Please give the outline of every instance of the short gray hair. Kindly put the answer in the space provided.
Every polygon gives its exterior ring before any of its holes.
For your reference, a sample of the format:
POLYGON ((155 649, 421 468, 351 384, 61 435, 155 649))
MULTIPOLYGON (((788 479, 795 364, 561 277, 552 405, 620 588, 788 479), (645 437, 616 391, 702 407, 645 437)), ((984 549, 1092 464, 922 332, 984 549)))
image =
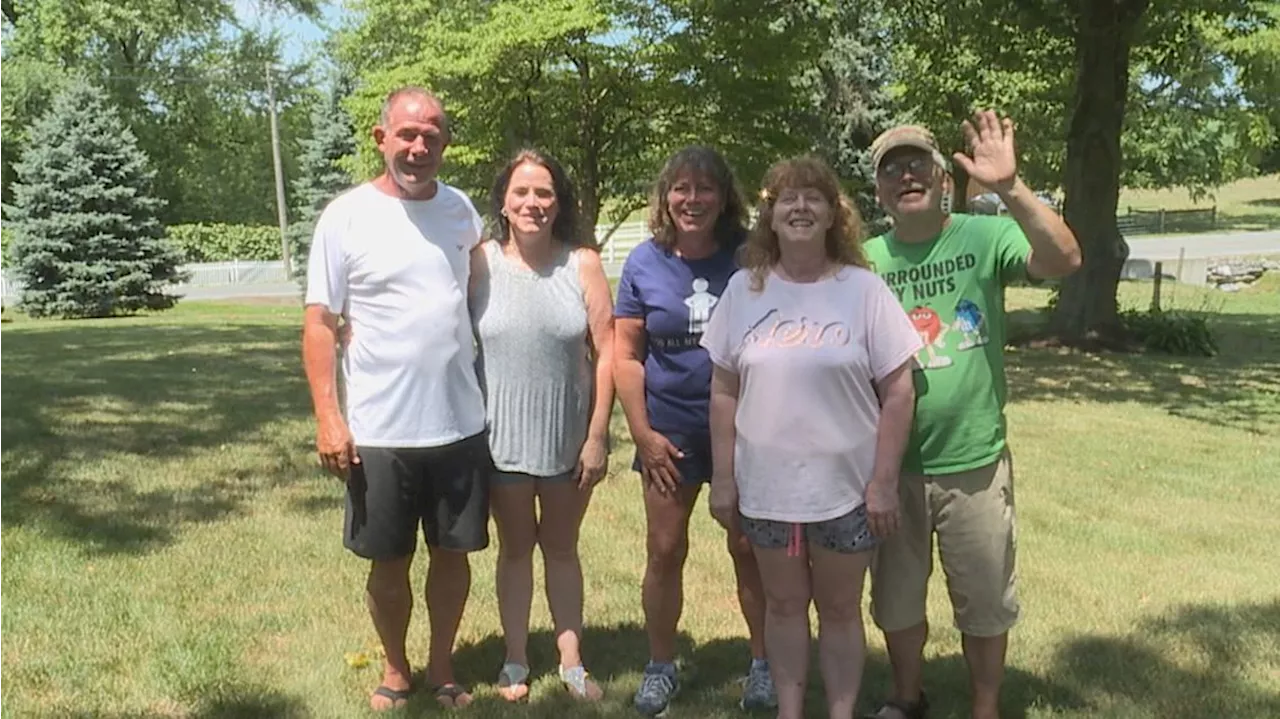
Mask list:
POLYGON ((435 94, 423 87, 415 85, 405 85, 392 90, 385 98, 380 113, 380 124, 384 127, 389 124, 391 110, 395 103, 402 98, 410 97, 420 98, 434 103, 439 107, 444 118, 446 133, 450 130, 450 120, 443 103, 435 94))

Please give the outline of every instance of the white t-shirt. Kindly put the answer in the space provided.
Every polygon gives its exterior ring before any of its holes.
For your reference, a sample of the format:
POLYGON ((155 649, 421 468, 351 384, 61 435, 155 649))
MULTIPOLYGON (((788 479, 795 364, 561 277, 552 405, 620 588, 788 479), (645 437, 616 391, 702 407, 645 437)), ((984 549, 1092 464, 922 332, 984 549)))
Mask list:
POLYGON ((739 375, 740 385, 735 425, 734 473, 739 492, 739 509, 745 517, 800 523, 820 522, 842 516, 863 503, 865 488, 873 473, 879 408, 874 382, 912 358, 921 347, 918 335, 890 288, 872 271, 846 266, 829 278, 810 283, 792 283, 771 272, 759 294, 749 289, 750 271, 742 269, 731 278, 714 311, 701 342, 715 364, 739 375))
POLYGON ((352 337, 341 364, 347 422, 357 445, 385 447, 422 447, 448 444, 481 432, 485 427, 485 409, 474 366, 475 353, 467 303, 470 250, 479 243, 483 225, 471 201, 461 192, 441 182, 431 200, 413 201, 395 198, 366 183, 341 194, 324 209, 318 220, 309 257, 306 303, 323 305, 336 314, 345 314, 352 326, 352 337))

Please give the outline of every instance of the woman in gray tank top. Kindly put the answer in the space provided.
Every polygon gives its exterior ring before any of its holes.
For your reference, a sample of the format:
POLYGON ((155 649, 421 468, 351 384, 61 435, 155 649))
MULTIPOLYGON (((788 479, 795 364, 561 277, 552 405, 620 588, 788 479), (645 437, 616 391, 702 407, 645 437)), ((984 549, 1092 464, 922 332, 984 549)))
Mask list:
POLYGON ((471 295, 472 314, 478 345, 478 372, 485 395, 490 444, 496 470, 491 485, 491 508, 498 529, 497 596, 507 655, 498 677, 499 693, 512 702, 528 697, 527 637, 533 588, 532 552, 539 545, 544 558, 546 591, 560 656, 559 675, 567 690, 577 698, 598 700, 602 691, 585 670, 580 653, 583 605, 583 580, 577 548, 580 526, 594 486, 606 472, 608 428, 614 395, 612 375, 612 296, 598 252, 584 245, 576 221, 576 201, 572 185, 559 165, 547 156, 528 150, 519 153, 497 177, 490 199, 497 232, 475 250, 471 295))

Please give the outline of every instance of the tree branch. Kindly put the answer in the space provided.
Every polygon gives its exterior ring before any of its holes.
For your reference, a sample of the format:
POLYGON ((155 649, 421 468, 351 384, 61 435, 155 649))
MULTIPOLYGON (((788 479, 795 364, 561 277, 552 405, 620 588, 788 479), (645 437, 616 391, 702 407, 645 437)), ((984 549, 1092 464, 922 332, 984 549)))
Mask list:
POLYGON ((14 5, 13 0, 0 0, 0 10, 2 10, 4 18, 8 20, 12 24, 16 26, 18 18, 18 14, 14 5))
POLYGON ((1074 26, 1078 11, 1077 3, 1064 2, 1057 0, 1014 0, 1019 17, 1030 24, 1048 28, 1057 35, 1068 34, 1074 26))

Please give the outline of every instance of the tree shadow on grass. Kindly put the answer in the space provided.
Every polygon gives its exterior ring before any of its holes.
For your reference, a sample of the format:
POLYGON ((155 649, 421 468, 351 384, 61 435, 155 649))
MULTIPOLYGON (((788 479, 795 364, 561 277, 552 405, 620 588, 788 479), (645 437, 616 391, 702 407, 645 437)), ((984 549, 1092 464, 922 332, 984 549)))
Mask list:
POLYGON ((1256 206, 1280 208, 1280 197, 1276 198, 1259 198, 1246 201, 1245 204, 1252 206, 1256 206))
POLYGON ((1058 651, 1054 673, 1095 695, 1097 708, 1113 715, 1161 717, 1280 717, 1280 692, 1249 679, 1248 670, 1280 664, 1280 600, 1271 603, 1236 606, 1192 605, 1165 616, 1142 621, 1132 634, 1122 637, 1086 636, 1070 641, 1058 651))
MULTIPOLYGON (((455 666, 460 676, 474 680, 475 708, 480 716, 564 717, 634 716, 633 698, 649 655, 648 639, 643 627, 633 622, 585 628, 582 645, 587 669, 605 691, 605 699, 596 705, 577 701, 566 693, 557 676, 558 659, 553 632, 543 630, 531 632, 529 643, 531 696, 523 705, 513 706, 497 695, 494 682, 506 654, 502 637, 496 633, 477 642, 460 644, 455 654, 455 666)), ((696 644, 690 635, 681 631, 677 637, 677 662, 680 667, 681 693, 672 706, 672 715, 695 717, 742 717, 737 704, 740 694, 739 679, 744 676, 751 657, 746 639, 728 639, 696 644)), ((428 696, 423 706, 431 706, 428 696)))
POLYGON ((1206 316, 1221 350, 1216 357, 1182 357, 1156 353, 1080 352, 1075 350, 1018 346, 1043 323, 1043 313, 1036 310, 1020 310, 1008 313, 1013 346, 1006 353, 1010 400, 1059 400, 1116 403, 1135 402, 1160 408, 1172 415, 1256 434, 1274 433, 1280 425, 1280 315, 1210 314, 1206 316))
MULTIPOLYGON (((1025 719, 1031 709, 1050 707, 1059 710, 1078 710, 1086 706, 1083 698, 1072 688, 1054 678, 1050 679, 1025 670, 1015 665, 1008 665, 1006 669, 1001 691, 1001 717, 1008 719, 1025 719)), ((925 689, 930 701, 930 716, 936 719, 967 719, 970 715, 970 697, 968 669, 962 654, 953 655, 926 660, 923 672, 925 689)), ((886 654, 880 650, 868 654, 860 701, 861 710, 872 711, 889 696, 892 689, 892 671, 886 654)), ((816 697, 821 701, 820 692, 816 697)))
POLYGON ((310 448, 288 446, 278 435, 258 435, 268 423, 309 414, 309 399, 299 366, 298 329, 283 325, 251 324, 216 326, 67 322, 5 330, 2 397, 4 488, 2 521, 9 526, 37 525, 97 553, 137 553, 171 542, 177 529, 186 524, 211 521, 242 510, 253 493, 304 477, 298 462, 310 448), (223 474, 179 479, 150 477, 89 481, 72 477, 99 462, 118 473, 135 458, 183 459, 199 452, 236 445, 248 441, 263 442, 272 461, 228 462, 223 474))
MULTIPOLYGON (((558 660, 550 631, 531 632, 529 647, 532 674, 531 697, 526 706, 513 707, 497 696, 492 686, 505 654, 501 636, 494 634, 476 643, 459 646, 454 663, 462 677, 480 677, 475 706, 482 716, 558 717, 635 716, 631 702, 648 655, 648 642, 643 627, 634 623, 586 629, 583 642, 588 668, 606 690, 606 699, 598 706, 585 706, 569 698, 554 675, 558 660)), ((746 638, 713 639, 696 645, 688 634, 680 633, 677 642, 682 689, 672 704, 671 715, 693 717, 743 717, 738 701, 751 654, 746 638)), ((1026 717, 1028 707, 1050 705, 1062 708, 1083 707, 1082 700, 1070 689, 1013 666, 1006 670, 1003 717, 1026 717)), ((962 658, 958 656, 928 662, 926 673, 934 706, 932 715, 940 719, 968 717, 968 674, 962 658)), ((859 712, 870 711, 882 701, 891 686, 891 674, 885 654, 873 651, 868 657, 860 693, 859 712)), ((816 635, 811 645, 810 675, 806 696, 806 716, 826 716, 824 686, 819 672, 816 635)))

